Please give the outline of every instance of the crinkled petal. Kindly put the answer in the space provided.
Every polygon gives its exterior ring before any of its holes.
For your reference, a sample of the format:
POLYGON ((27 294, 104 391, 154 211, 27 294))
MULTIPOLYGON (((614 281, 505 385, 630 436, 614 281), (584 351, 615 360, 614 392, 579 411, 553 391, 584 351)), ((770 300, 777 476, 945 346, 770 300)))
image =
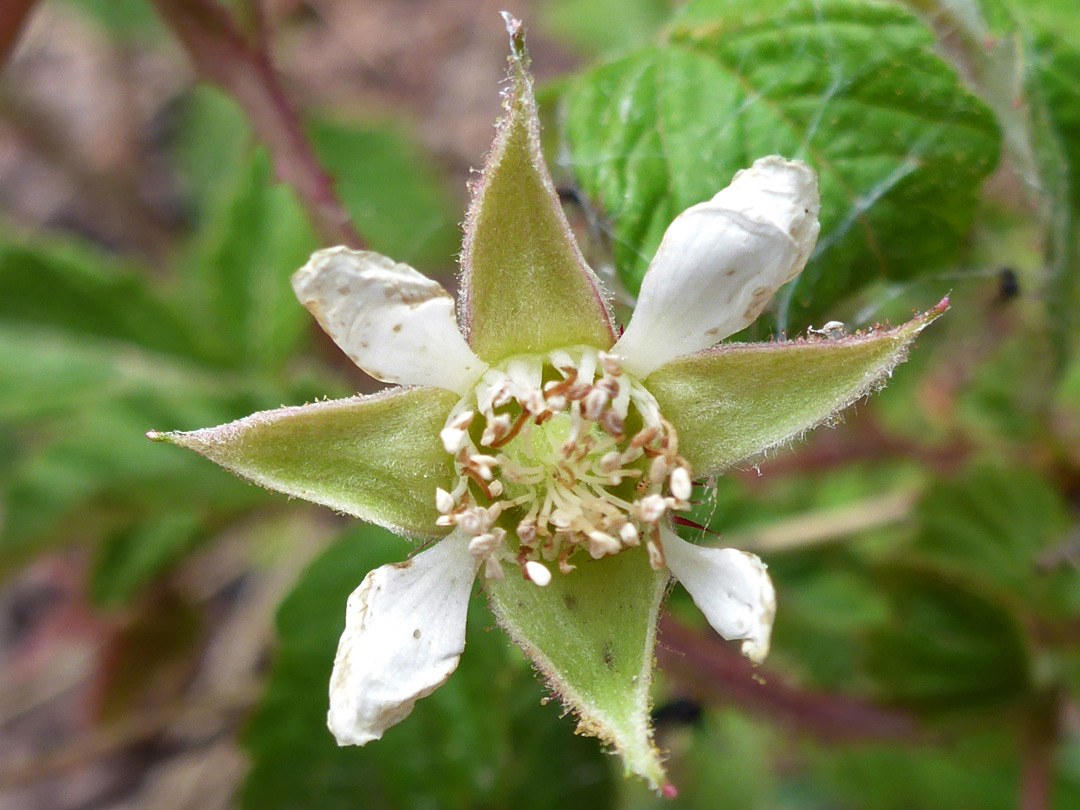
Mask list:
POLYGON ((440 387, 463 395, 488 367, 474 355, 457 326, 453 299, 440 285, 409 266, 372 252, 336 247, 314 253, 308 263, 294 275, 292 281, 297 297, 350 359, 370 375, 385 382, 440 387))
POLYGON ((742 652, 756 663, 760 663, 769 651, 771 632, 776 609, 775 592, 765 566, 756 555, 729 548, 720 549, 694 545, 682 539, 669 529, 661 528, 661 540, 667 565, 672 575, 680 581, 713 628, 726 640, 743 640, 742 652))
POLYGON ((362 745, 380 738, 385 731, 409 715, 417 700, 428 695, 445 682, 456 669, 464 648, 467 609, 477 564, 468 550, 468 537, 454 533, 431 548, 402 563, 386 565, 371 571, 348 599, 345 628, 338 647, 330 683, 330 705, 327 723, 339 745, 362 745))
POLYGON ((729 186, 708 201, 687 209, 671 223, 642 282, 638 305, 627 328, 614 350, 623 357, 626 369, 642 378, 671 359, 703 350, 752 323, 779 288, 802 272, 819 234, 819 196, 815 173, 806 164, 773 156, 757 160, 751 168, 737 173, 729 186))

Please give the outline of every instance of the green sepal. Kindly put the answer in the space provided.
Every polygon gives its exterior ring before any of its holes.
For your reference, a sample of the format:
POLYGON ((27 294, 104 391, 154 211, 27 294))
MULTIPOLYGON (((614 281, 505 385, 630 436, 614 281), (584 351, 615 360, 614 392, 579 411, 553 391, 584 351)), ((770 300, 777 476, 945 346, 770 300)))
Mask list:
POLYGON ((426 536, 446 534, 434 524, 438 516, 435 506, 435 487, 452 488, 453 462, 442 446, 438 435, 459 396, 441 389, 418 387, 393 389, 370 396, 320 402, 258 413, 226 425, 189 432, 149 433, 148 437, 192 449, 232 472, 259 485, 320 504, 400 532, 426 536))
POLYGON ((643 550, 635 549, 597 560, 578 562, 578 568, 566 575, 558 575, 544 588, 524 580, 515 570, 502 581, 488 580, 485 587, 498 622, 525 652, 566 706, 578 714, 578 733, 595 736, 612 745, 623 760, 626 772, 643 776, 654 790, 665 784, 665 771, 653 742, 649 718, 649 697, 658 612, 669 580, 666 572, 653 572, 643 550))
POLYGON ((598 281, 584 261, 563 212, 541 152, 539 123, 520 23, 511 23, 512 49, 505 111, 466 216, 462 260, 462 321, 470 345, 480 358, 492 364, 514 354, 538 353, 570 345, 589 345, 605 349, 614 343, 614 327, 602 297, 598 281))
POLYGON ((836 339, 815 339, 763 344, 730 344, 671 361, 646 378, 645 384, 678 434, 680 451, 697 477, 714 475, 794 439, 880 386, 903 359, 916 336, 948 308, 947 298, 932 310, 897 328, 836 339))

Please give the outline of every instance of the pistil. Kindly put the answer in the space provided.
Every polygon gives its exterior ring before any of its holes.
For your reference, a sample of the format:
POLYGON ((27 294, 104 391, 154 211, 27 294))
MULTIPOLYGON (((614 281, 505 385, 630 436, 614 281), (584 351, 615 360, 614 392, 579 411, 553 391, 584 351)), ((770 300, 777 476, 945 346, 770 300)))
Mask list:
POLYGON ((435 490, 440 525, 454 526, 472 536, 469 547, 488 578, 502 579, 505 563, 519 566, 524 578, 542 587, 551 582, 550 561, 563 576, 576 569, 572 559, 579 550, 596 560, 644 544, 654 569, 664 565, 657 526, 669 510, 688 510, 692 484, 689 466, 677 452, 678 442, 674 429, 661 415, 655 400, 633 377, 624 373, 617 355, 584 349, 554 352, 545 358, 515 358, 488 372, 472 392, 452 412, 440 434, 445 450, 454 456, 459 481, 452 491, 435 490), (639 425, 632 436, 627 437, 626 424, 639 425))

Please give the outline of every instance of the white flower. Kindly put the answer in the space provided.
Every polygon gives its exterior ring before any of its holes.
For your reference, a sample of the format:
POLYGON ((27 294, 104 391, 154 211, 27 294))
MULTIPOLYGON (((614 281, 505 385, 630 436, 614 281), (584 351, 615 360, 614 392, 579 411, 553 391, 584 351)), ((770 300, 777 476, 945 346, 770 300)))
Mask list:
POLYGON ((813 172, 803 163, 771 157, 759 160, 711 200, 687 210, 671 224, 644 279, 637 308, 623 336, 608 350, 580 345, 514 356, 490 367, 476 356, 457 327, 449 297, 438 284, 377 254, 338 248, 317 252, 293 280, 298 296, 343 351, 368 373, 388 382, 439 387, 462 395, 439 434, 457 473, 453 488, 431 488, 441 525, 454 528, 448 536, 404 563, 373 570, 352 595, 331 681, 329 726, 341 744, 362 744, 378 738, 451 675, 464 648, 466 612, 474 577, 523 576, 540 588, 582 563, 644 544, 654 568, 667 570, 681 582, 717 632, 728 640, 743 640, 743 651, 755 662, 766 657, 775 609, 775 594, 764 564, 751 553, 692 545, 673 532, 666 515, 689 507, 692 471, 678 450, 678 436, 642 380, 673 359, 706 349, 752 322, 778 288, 801 272, 817 238, 818 190, 813 172))
POLYGON ((815 173, 803 163, 771 156, 759 160, 710 200, 690 208, 671 223, 644 278, 636 311, 621 338, 599 287, 571 235, 540 152, 538 123, 519 24, 510 21, 514 48, 506 110, 466 219, 458 319, 447 291, 412 268, 371 252, 335 248, 317 252, 292 280, 298 297, 346 354, 370 375, 401 386, 379 394, 259 413, 227 425, 186 433, 153 433, 151 437, 189 447, 252 481, 412 535, 439 538, 436 544, 401 564, 376 568, 352 594, 330 684, 329 727, 342 745, 375 741, 453 673, 464 650, 466 615, 474 580, 481 577, 497 618, 581 719, 579 730, 602 737, 621 753, 628 768, 659 788, 665 775, 647 721, 656 621, 669 573, 682 583, 713 628, 756 662, 767 655, 775 609, 775 593, 764 564, 751 553, 689 544, 672 530, 672 515, 688 508, 698 482, 800 434, 880 384, 920 332, 946 304, 898 329, 840 339, 716 346, 755 319, 779 287, 801 273, 818 237, 818 194, 815 173))

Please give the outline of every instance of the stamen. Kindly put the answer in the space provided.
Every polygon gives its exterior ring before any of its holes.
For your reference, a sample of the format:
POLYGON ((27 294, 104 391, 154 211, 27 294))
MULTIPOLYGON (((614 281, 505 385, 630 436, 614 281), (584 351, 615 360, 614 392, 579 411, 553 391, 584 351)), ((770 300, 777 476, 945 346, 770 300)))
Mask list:
POLYGON ((453 455, 458 481, 450 491, 438 486, 435 495, 439 526, 456 526, 471 537, 469 548, 490 580, 506 577, 505 563, 519 566, 525 579, 541 587, 549 584, 555 569, 564 575, 574 570, 573 555, 580 551, 597 560, 644 544, 651 566, 662 569, 664 563, 658 528, 669 512, 686 511, 693 484, 689 467, 679 453, 676 431, 660 414, 656 401, 634 378, 623 373, 618 355, 582 349, 550 353, 546 372, 537 358, 519 357, 487 372, 471 397, 464 400, 440 433, 445 448, 453 455), (505 529, 494 525, 503 516, 516 535, 508 543, 505 529), (626 423, 632 419, 643 426, 630 438, 626 433, 626 423), (482 428, 469 433, 478 412, 482 428))
POLYGON ((675 468, 671 473, 670 480, 670 488, 673 495, 677 498, 684 501, 688 500, 692 492, 692 484, 688 470, 684 467, 679 467, 675 468))
POLYGON ((444 515, 448 513, 454 508, 455 500, 451 494, 442 488, 436 488, 436 506, 438 511, 444 515))
POLYGON ((531 560, 524 563, 523 568, 523 573, 526 578, 535 584, 540 587, 544 587, 551 583, 552 575, 550 571, 544 564, 531 560))

